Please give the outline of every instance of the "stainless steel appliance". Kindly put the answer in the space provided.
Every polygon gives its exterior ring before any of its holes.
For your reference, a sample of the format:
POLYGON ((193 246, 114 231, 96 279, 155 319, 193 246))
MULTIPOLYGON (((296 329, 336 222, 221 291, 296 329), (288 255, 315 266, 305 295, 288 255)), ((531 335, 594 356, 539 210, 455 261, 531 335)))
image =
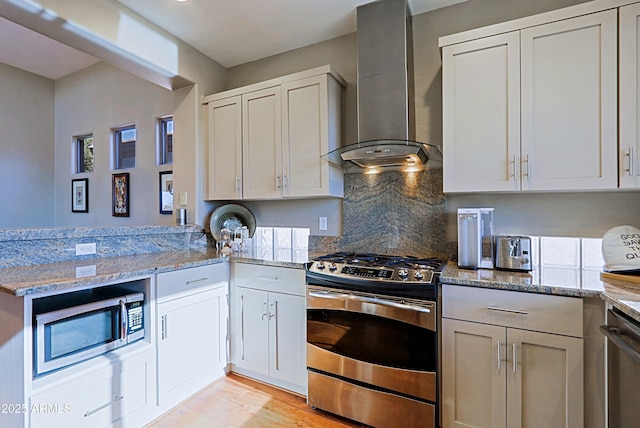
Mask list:
POLYGON ((494 257, 493 244, 493 218, 494 208, 460 208, 457 210, 458 242, 458 266, 461 268, 468 268, 473 269, 482 268, 486 268, 490 269, 494 267, 493 261, 494 257))
POLYGON ((424 259, 363 254, 336 253, 318 258, 307 265, 307 337, 308 405, 375 427, 436 427, 438 418, 437 380, 438 352, 437 321, 437 282, 444 263, 437 259, 424 259))
POLYGON ((495 265, 496 269, 520 271, 531 271, 532 267, 531 256, 531 238, 523 236, 496 236, 495 241, 495 265))
POLYGON ((34 320, 33 324, 34 350, 34 376, 38 376, 94 357, 144 338, 144 318, 143 314, 144 294, 140 292, 133 292, 115 287, 103 287, 98 289, 86 290, 36 299, 33 305, 34 320))
POLYGON ((608 392, 608 428, 614 428, 640 427, 640 413, 637 408, 640 400, 640 324, 636 321, 614 308, 607 312, 607 325, 601 326, 600 330, 607 336, 608 392))

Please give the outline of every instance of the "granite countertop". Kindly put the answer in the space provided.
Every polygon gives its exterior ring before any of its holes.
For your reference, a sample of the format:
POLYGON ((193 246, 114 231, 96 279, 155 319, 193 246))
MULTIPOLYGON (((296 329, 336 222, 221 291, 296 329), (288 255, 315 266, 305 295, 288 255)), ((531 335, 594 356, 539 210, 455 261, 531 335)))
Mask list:
POLYGON ((303 269, 306 254, 299 254, 299 261, 291 261, 291 257, 278 257, 278 253, 260 251, 260 249, 246 253, 234 253, 227 255, 220 254, 213 247, 203 247, 199 249, 193 249, 178 251, 149 253, 134 255, 111 257, 99 257, 66 262, 15 267, 0 269, 0 291, 17 296, 67 289, 83 286, 130 279, 180 269, 231 261, 303 269))
POLYGON ((561 268, 547 268, 535 269, 531 272, 514 272, 485 269, 471 270, 458 268, 455 263, 449 261, 441 276, 441 282, 450 284, 546 294, 576 297, 589 297, 600 298, 640 322, 640 286, 631 284, 627 286, 600 280, 600 271, 579 269, 561 268))

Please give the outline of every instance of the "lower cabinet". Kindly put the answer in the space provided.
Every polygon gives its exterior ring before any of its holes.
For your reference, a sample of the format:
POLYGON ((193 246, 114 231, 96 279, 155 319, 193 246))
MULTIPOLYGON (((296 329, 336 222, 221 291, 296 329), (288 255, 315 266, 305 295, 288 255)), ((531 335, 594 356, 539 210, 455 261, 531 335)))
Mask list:
POLYGON ((157 335, 158 371, 158 400, 161 408, 167 409, 182 401, 224 374, 227 363, 228 265, 225 263, 158 274, 157 291, 157 335))
POLYGON ((232 370, 237 372, 306 395, 306 355, 305 351, 306 333, 305 286, 303 270, 236 263, 234 267, 232 293, 232 370))
POLYGON ((442 331, 442 403, 443 427, 583 427, 583 340, 581 336, 582 316, 581 299, 444 285, 442 296, 443 308, 442 331))
POLYGON ((63 427, 67 428, 82 427, 140 426, 147 420, 149 412, 155 405, 154 391, 155 365, 155 355, 153 351, 134 353, 136 355, 119 357, 112 353, 114 363, 92 371, 78 372, 76 376, 31 395, 29 404, 30 424, 31 428, 50 427, 63 427))

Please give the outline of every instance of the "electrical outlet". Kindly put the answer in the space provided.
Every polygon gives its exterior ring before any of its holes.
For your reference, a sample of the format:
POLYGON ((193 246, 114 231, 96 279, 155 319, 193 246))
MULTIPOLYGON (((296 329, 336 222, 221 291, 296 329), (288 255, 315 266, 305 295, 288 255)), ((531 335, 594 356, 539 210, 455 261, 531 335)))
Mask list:
POLYGON ((319 230, 324 231, 326 231, 328 226, 327 219, 327 217, 319 217, 319 230))
POLYGON ((88 265, 90 266, 86 266, 76 267, 76 278, 82 278, 86 277, 95 276, 96 274, 96 265, 88 265))
POLYGON ((77 244, 75 245, 76 255, 78 256, 83 255, 87 255, 96 254, 96 243, 84 243, 82 244, 77 244))
POLYGON ((187 199, 187 192, 180 192, 179 195, 179 205, 184 206, 185 206, 188 204, 187 199))

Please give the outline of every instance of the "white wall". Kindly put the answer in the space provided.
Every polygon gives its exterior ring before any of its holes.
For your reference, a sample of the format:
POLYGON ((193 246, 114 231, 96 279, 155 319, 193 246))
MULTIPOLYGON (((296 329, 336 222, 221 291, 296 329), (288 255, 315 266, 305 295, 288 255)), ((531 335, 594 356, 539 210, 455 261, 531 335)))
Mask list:
POLYGON ((0 63, 0 127, 2 131, 0 139, 0 173, 2 182, 0 195, 0 228, 12 228, 23 227, 26 223, 32 227, 50 227, 54 225, 54 188, 53 184, 54 168, 53 160, 54 154, 53 134, 54 116, 54 81, 0 63))

